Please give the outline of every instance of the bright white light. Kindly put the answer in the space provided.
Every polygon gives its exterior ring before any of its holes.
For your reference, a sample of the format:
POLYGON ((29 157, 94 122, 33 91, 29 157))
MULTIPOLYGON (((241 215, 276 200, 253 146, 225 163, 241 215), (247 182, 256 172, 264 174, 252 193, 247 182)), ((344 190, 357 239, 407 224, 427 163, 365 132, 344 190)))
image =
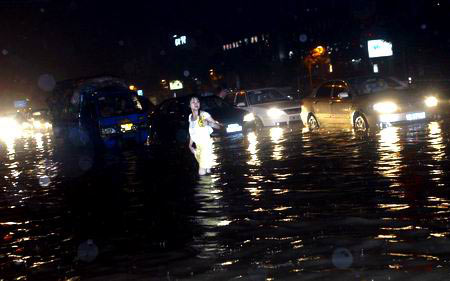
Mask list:
POLYGON ((234 132, 238 132, 242 131, 242 126, 241 126, 238 124, 229 124, 226 129, 227 132, 230 133, 234 132))
POLYGON ((432 96, 425 98, 425 103, 427 107, 433 107, 437 106, 438 102, 437 98, 436 98, 432 96))
POLYGON ((377 64, 373 64, 373 71, 374 73, 378 73, 379 72, 378 65, 377 64))
POLYGON ((243 121, 246 122, 251 122, 255 120, 254 114, 253 113, 249 113, 245 115, 243 121))
POLYGON ((41 122, 38 120, 34 120, 33 123, 33 127, 36 129, 40 129, 42 126, 41 122))
POLYGON ((2 139, 6 141, 10 141, 20 136, 22 132, 22 125, 18 124, 16 120, 14 118, 6 117, 2 117, 4 118, 0 118, 0 139, 2 139))
POLYGON ((267 115, 272 118, 274 119, 278 118, 283 115, 285 114, 285 112, 277 108, 271 108, 267 111, 267 115))
POLYGON ((169 82, 169 88, 170 90, 174 90, 183 89, 183 83, 179 80, 174 80, 169 82))
POLYGON ((283 135, 283 128, 275 127, 270 129, 270 134, 271 140, 274 142, 278 142, 276 141, 280 140, 283 135))
POLYGON ((379 40, 368 40, 368 48, 369 58, 383 57, 388 56, 392 56, 393 54, 392 47, 392 43, 382 40, 377 39, 379 40))
POLYGON ((333 68, 332 64, 329 64, 329 72, 332 73, 333 72, 333 68))
POLYGON ((373 109, 378 112, 381 113, 392 113, 396 111, 397 111, 398 108, 396 104, 392 102, 382 102, 374 105, 373 104, 373 109))
POLYGON ((186 44, 186 36, 180 36, 179 38, 175 38, 175 46, 178 46, 186 44))

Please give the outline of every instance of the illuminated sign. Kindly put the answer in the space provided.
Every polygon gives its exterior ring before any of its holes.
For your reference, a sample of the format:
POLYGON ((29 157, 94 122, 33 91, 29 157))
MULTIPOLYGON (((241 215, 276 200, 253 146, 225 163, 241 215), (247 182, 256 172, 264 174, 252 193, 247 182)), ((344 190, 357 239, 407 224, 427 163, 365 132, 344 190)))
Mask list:
POLYGON ((384 57, 393 55, 392 47, 392 43, 383 40, 377 39, 379 40, 368 40, 368 48, 369 58, 384 57))
POLYGON ((143 90, 137 90, 137 95, 139 96, 143 96, 143 90))
POLYGON ((18 101, 14 101, 14 106, 17 110, 18 109, 26 108, 28 103, 27 102, 26 100, 16 100, 18 101))
POLYGON ((174 80, 169 82, 169 88, 170 90, 174 90, 183 89, 183 85, 181 81, 179 80, 174 80))
POLYGON ((175 38, 174 42, 175 40, 175 46, 185 45, 187 41, 187 40, 186 36, 181 36, 177 38, 175 38))

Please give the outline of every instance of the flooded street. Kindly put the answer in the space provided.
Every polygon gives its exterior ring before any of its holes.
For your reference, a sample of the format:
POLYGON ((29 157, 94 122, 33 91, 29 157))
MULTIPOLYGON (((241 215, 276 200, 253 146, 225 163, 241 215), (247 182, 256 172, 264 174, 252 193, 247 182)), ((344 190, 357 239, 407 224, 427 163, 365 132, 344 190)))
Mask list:
POLYGON ((0 152, 0 280, 447 280, 450 273, 450 120, 385 129, 369 137, 357 137, 353 132, 340 129, 309 132, 305 129, 273 129, 257 134, 219 140, 214 143, 215 165, 210 176, 198 177, 193 156, 186 147, 168 146, 149 146, 95 154, 91 151, 67 147, 48 132, 30 134, 17 139, 3 138, 0 152))

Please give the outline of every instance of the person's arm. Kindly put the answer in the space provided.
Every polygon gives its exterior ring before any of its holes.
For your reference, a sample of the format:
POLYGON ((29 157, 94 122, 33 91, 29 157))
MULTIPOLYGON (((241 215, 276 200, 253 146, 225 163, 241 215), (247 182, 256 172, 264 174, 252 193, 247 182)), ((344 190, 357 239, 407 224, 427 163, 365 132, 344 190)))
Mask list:
POLYGON ((193 142, 191 138, 189 136, 189 148, 192 153, 195 154, 195 150, 193 146, 193 142))
POLYGON ((214 128, 217 129, 221 129, 219 128, 223 126, 224 125, 219 122, 215 120, 208 114, 205 119, 207 120, 209 125, 214 128))

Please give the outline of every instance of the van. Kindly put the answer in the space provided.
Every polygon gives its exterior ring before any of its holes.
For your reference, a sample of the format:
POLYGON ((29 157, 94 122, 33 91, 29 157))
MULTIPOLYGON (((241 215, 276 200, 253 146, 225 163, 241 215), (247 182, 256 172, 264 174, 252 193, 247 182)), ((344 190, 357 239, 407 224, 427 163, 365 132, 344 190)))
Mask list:
POLYGON ((127 141, 142 145, 146 143, 149 135, 149 127, 148 116, 141 104, 136 91, 131 91, 122 79, 111 77, 96 77, 94 78, 67 80, 58 82, 48 101, 50 111, 52 117, 53 131, 56 138, 62 138, 76 145, 87 145, 102 146, 108 148, 119 146, 127 141))

